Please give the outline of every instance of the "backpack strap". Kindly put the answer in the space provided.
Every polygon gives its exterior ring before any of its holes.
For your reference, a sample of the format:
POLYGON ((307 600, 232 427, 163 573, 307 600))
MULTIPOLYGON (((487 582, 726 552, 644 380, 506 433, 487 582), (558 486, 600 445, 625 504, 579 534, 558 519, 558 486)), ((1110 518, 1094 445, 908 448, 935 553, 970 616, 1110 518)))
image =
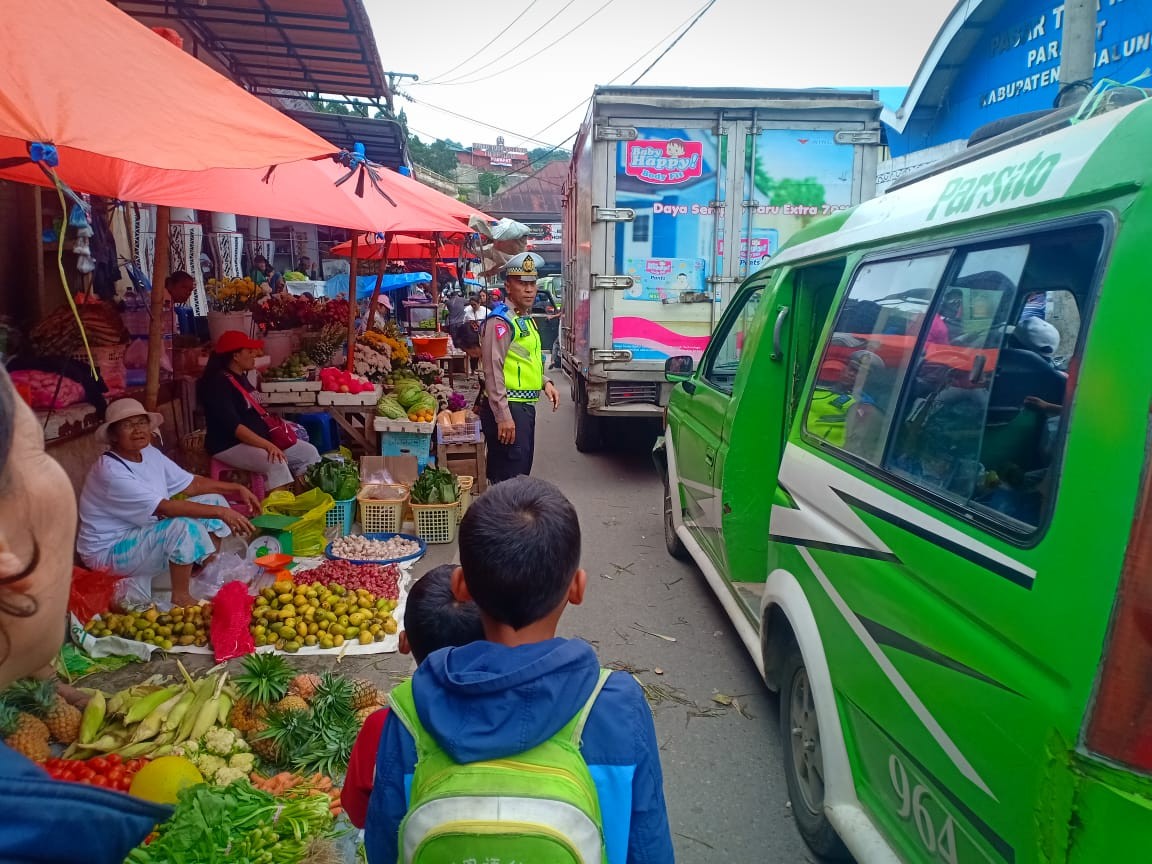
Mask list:
POLYGON ((411 679, 407 679, 394 687, 389 694, 389 702, 392 712, 410 734, 414 740, 417 751, 418 759, 423 759, 437 748, 434 741, 426 731, 419 719, 415 705, 411 679))
POLYGON ((600 668, 598 680, 591 694, 579 713, 573 719, 570 723, 571 729, 569 740, 578 748, 582 745, 582 734, 588 718, 595 702, 600 694, 610 675, 612 670, 600 668))

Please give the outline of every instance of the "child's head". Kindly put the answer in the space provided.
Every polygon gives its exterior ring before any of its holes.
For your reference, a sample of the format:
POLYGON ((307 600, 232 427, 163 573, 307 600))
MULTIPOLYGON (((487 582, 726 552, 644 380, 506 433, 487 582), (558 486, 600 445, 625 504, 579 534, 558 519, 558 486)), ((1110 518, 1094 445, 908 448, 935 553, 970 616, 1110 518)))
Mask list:
POLYGON ((414 584, 409 592, 404 613, 401 649, 406 653, 410 652, 418 663, 440 648, 461 646, 485 638, 479 611, 475 603, 458 601, 451 592, 451 576, 457 565, 451 564, 437 567, 429 571, 414 584))
POLYGON ((567 602, 579 603, 583 595, 584 575, 579 569, 581 534, 576 510, 558 488, 547 482, 523 475, 495 485, 475 500, 464 517, 459 530, 460 562, 467 591, 488 618, 519 631, 554 614, 557 620, 567 602))

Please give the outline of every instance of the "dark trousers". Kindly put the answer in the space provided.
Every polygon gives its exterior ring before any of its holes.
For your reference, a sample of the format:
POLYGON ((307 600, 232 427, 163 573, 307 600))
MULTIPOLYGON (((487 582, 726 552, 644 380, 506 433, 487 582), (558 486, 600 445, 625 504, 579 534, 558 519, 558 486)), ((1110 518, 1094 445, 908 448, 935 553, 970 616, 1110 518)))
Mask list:
POLYGON ((509 407, 516 429, 515 441, 511 446, 500 443, 498 436, 497 422, 488 402, 485 398, 479 409, 479 415, 483 432, 487 443, 487 478, 490 483, 496 483, 517 476, 530 474, 533 465, 536 406, 530 403, 509 402, 509 407))

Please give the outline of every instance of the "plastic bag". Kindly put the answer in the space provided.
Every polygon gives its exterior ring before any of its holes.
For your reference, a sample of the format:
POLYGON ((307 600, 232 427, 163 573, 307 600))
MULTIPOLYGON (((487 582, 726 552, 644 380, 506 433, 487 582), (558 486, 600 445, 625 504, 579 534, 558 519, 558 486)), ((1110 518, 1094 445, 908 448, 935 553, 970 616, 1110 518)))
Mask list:
POLYGON ((86 624, 97 615, 108 611, 112 608, 116 585, 122 577, 107 571, 95 571, 76 566, 73 571, 69 601, 69 610, 82 624, 86 624))
POLYGON ((293 556, 298 557, 313 557, 321 555, 327 543, 325 536, 325 516, 334 506, 334 499, 329 495, 317 489, 312 489, 298 496, 283 490, 271 493, 264 502, 264 513, 294 517, 298 520, 291 530, 293 546, 293 556))
POLYGON ((200 572, 191 578, 188 591, 195 600, 212 601, 225 584, 235 581, 239 582, 247 589, 248 584, 262 574, 262 568, 240 555, 233 552, 221 552, 216 555, 200 572))
POLYGON ((232 580, 219 589, 212 603, 212 616, 210 624, 210 639, 217 663, 254 653, 255 646, 250 627, 254 598, 250 595, 246 583, 232 580))
POLYGON ((113 590, 111 607, 123 611, 145 611, 153 607, 162 612, 167 611, 171 607, 170 603, 159 600, 137 580, 128 578, 123 578, 117 582, 113 590))

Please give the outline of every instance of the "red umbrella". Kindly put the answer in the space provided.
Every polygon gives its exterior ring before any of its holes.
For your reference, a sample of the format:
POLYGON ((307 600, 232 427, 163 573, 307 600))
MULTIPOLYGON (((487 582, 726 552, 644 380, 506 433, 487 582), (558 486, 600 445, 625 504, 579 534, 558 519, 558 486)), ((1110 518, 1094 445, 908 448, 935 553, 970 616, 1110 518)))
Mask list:
MULTIPOLYGON (((385 245, 381 236, 373 233, 361 235, 358 239, 359 246, 357 256, 363 260, 377 260, 384 258, 391 260, 418 259, 430 259, 436 256, 435 240, 431 238, 427 239, 404 234, 395 234, 385 253, 385 245)), ((439 257, 457 261, 463 249, 459 243, 445 243, 440 246, 439 257)), ((331 247, 329 251, 333 256, 350 257, 352 247, 352 239, 331 247)))
POLYGON ((255 168, 332 153, 336 147, 239 87, 104 0, 53 0, 50 9, 34 3, 7 4, 4 13, 5 48, 0 64, 0 177, 27 179, 19 164, 27 166, 31 148, 51 163, 62 180, 76 190, 118 198, 127 176, 149 169, 255 168), (54 153, 35 144, 52 145, 54 153))

